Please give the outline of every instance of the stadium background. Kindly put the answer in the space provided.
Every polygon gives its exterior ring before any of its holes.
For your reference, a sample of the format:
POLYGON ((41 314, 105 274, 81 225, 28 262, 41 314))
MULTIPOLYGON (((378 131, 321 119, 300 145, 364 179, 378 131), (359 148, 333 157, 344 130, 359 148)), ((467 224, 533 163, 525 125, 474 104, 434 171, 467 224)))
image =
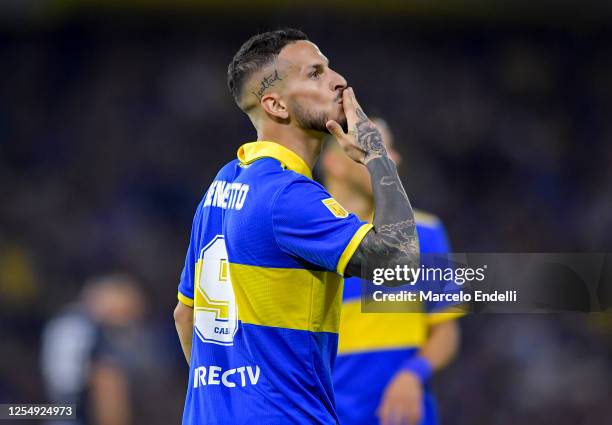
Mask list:
MULTIPOLYGON (((40 332, 45 322, 65 304, 74 300, 86 277, 110 270, 126 270, 138 276, 146 290, 148 344, 140 348, 141 364, 134 367, 134 404, 141 424, 176 424, 182 408, 187 375, 171 316, 194 208, 220 165, 232 159, 239 144, 256 137, 247 118, 234 106, 225 84, 225 67, 240 44, 255 32, 287 25, 303 28, 353 86, 366 111, 388 119, 405 162, 400 171, 415 206, 441 216, 456 252, 609 252, 612 232, 612 71, 612 7, 595 2, 487 2, 359 2, 255 2, 137 1, 128 7, 119 1, 9 1, 0 2, 0 371, 0 402, 45 402, 39 363, 40 332)), ((462 351, 456 362, 434 380, 445 424, 597 424, 612 416, 611 323, 600 315, 483 315, 464 318, 462 351)))

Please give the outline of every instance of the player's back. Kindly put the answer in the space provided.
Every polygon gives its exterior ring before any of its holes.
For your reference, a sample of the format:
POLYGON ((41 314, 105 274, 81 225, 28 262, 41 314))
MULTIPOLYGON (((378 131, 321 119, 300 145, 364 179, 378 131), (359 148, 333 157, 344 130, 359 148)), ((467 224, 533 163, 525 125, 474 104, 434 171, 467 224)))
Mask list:
POLYGON ((298 156, 278 145, 258 142, 257 148, 266 147, 270 149, 250 151, 249 144, 239 150, 239 158, 226 165, 218 174, 198 208, 192 232, 192 237, 179 292, 188 300, 191 296, 189 275, 193 275, 194 297, 194 336, 191 357, 189 386, 183 424, 237 424, 246 423, 285 424, 337 423, 330 375, 337 347, 342 284, 342 275, 335 272, 345 247, 359 228, 370 229, 355 218, 342 217, 342 224, 320 201, 330 197, 322 187, 295 170, 310 173, 298 156), (314 208, 301 225, 294 222, 299 210, 314 208), (335 226, 331 233, 340 236, 341 242, 327 240, 328 226, 335 226), (328 213, 321 217, 321 209, 328 213))

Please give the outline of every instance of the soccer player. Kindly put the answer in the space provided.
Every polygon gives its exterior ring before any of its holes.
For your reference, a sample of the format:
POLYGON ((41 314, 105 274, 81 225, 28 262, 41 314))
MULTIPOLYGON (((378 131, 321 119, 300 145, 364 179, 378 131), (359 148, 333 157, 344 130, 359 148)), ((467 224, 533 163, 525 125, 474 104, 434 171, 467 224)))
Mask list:
MULTIPOLYGON (((427 306, 423 306, 423 313, 361 313, 360 284, 358 277, 345 280, 338 356, 334 371, 334 386, 340 422, 353 425, 388 424, 430 425, 438 423, 434 400, 427 386, 427 381, 431 374, 451 361, 458 349, 459 343, 459 329, 455 319, 460 315, 448 313, 436 314, 427 306)), ((333 141, 322 154, 321 163, 324 172, 325 186, 339 203, 366 221, 372 218, 374 202, 369 176, 366 169, 348 158, 333 141)), ((445 253, 450 251, 443 225, 437 217, 421 212, 415 212, 420 248, 422 253, 445 253)), ((389 156, 399 165, 401 161, 400 154, 394 149, 392 135, 384 120, 372 119, 382 133, 389 156)))
POLYGON ((76 420, 52 422, 52 425, 81 425, 92 423, 103 425, 129 425, 133 419, 133 400, 131 396, 130 378, 134 373, 133 365, 137 363, 136 352, 124 344, 126 338, 133 340, 135 330, 139 330, 138 323, 144 313, 145 303, 140 285, 132 276, 121 274, 107 274, 92 278, 86 282, 79 300, 65 308, 46 324, 43 334, 41 356, 41 370, 51 401, 58 403, 76 403, 76 420))
POLYGON ((220 169, 196 210, 187 255, 178 290, 179 301, 173 315, 190 372, 182 424, 337 424, 331 372, 337 350, 343 275, 371 278, 374 268, 396 266, 419 267, 419 252, 413 212, 394 165, 387 155, 380 132, 364 113, 344 78, 329 67, 328 59, 302 32, 290 29, 263 33, 246 40, 228 66, 228 86, 238 106, 247 114, 257 131, 258 141, 241 145, 236 158, 220 169), (311 179, 311 169, 320 152, 322 141, 331 132, 351 159, 365 165, 371 176, 377 214, 372 226, 345 211, 322 186, 311 179))

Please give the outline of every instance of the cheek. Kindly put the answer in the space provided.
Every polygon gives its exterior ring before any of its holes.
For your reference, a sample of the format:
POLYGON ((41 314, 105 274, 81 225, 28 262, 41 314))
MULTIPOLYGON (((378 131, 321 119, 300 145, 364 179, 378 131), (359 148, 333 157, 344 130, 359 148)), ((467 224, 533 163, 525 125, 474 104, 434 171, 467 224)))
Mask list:
POLYGON ((317 83, 313 81, 294 86, 288 95, 297 102, 304 105, 314 105, 322 103, 329 102, 331 95, 322 88, 322 83, 317 83))
POLYGON ((328 108, 329 100, 322 95, 320 91, 314 91, 305 96, 305 101, 312 107, 317 109, 328 108))

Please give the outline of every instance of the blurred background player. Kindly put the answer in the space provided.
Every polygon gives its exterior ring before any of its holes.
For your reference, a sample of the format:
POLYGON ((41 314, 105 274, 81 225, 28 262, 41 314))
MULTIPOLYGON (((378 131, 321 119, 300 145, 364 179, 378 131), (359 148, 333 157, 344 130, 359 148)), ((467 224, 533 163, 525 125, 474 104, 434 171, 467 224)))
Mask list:
MULTIPOLYGON (((133 371, 139 363, 146 362, 146 351, 139 325, 145 309, 145 301, 137 281, 130 276, 122 274, 109 274, 92 278, 85 284, 79 300, 65 308, 46 325, 43 335, 41 365, 44 379, 50 400, 56 403, 73 403, 77 405, 77 424, 114 425, 126 425, 134 423, 133 406, 130 384, 134 380, 133 371)), ((73 420, 65 422, 75 425, 73 420)))
MULTIPOLYGON (((380 423, 385 424, 438 424, 434 398, 428 388, 427 381, 431 374, 447 365, 455 356, 458 350, 460 330, 453 314, 436 315, 430 306, 423 306, 424 313, 361 313, 360 290, 360 278, 350 278, 345 280, 338 355, 334 371, 334 386, 340 422, 353 425, 380 423)), ((325 184, 329 191, 340 204, 364 220, 372 220, 374 203, 369 176, 366 169, 346 156, 335 142, 330 140, 321 158, 325 184)), ((440 220, 431 214, 415 211, 421 253, 449 253, 449 246, 444 228, 440 220)), ((375 117, 374 122, 383 134, 389 156, 400 166, 401 158, 393 146, 393 137, 386 122, 375 117)))

